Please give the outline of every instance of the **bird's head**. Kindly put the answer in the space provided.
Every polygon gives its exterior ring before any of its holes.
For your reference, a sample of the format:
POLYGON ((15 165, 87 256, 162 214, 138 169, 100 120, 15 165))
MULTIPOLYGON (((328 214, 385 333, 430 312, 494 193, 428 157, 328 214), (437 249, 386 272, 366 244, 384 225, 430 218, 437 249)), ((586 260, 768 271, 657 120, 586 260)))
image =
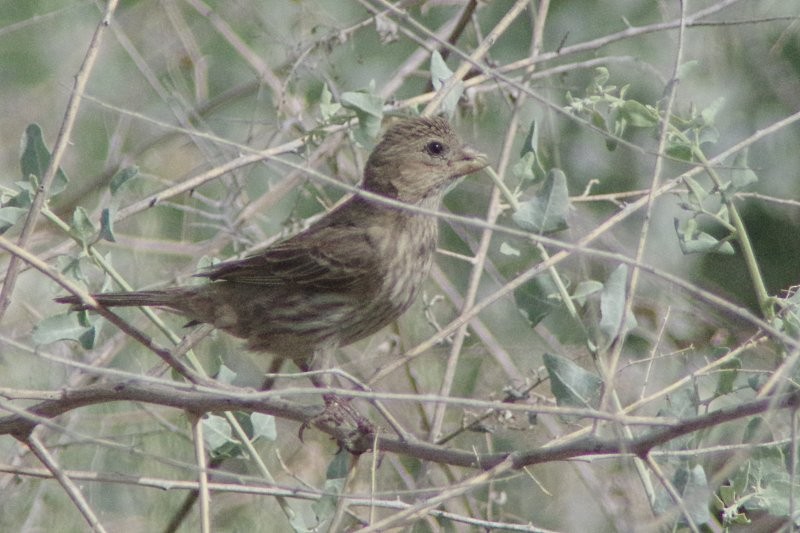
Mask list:
POLYGON ((486 167, 488 163, 486 156, 464 144, 443 117, 405 119, 391 126, 371 154, 366 164, 363 189, 414 205, 422 205, 432 208, 437 206, 449 185, 458 178, 486 167))

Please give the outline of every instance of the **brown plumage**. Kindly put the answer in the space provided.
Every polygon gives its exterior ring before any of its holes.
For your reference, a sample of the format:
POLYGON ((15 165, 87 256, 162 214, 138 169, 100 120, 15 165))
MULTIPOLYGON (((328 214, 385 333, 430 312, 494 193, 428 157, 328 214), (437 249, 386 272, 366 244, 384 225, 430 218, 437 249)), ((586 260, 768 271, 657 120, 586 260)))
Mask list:
MULTIPOLYGON (((318 351, 328 351, 364 338, 397 318, 411 305, 429 271, 437 243, 438 225, 435 217, 392 207, 355 195, 303 231, 248 258, 223 262, 198 275, 212 279, 208 284, 148 291, 95 294, 94 298, 103 306, 162 306, 185 315, 195 323, 208 323, 246 341, 249 349, 271 351, 282 357, 308 362, 318 351)), ((400 121, 389 129, 368 159, 362 189, 415 206, 436 210, 448 186, 457 178, 486 167, 486 157, 464 145, 444 118, 419 118, 400 121)), ((56 301, 81 306, 75 296, 60 297, 56 301)))

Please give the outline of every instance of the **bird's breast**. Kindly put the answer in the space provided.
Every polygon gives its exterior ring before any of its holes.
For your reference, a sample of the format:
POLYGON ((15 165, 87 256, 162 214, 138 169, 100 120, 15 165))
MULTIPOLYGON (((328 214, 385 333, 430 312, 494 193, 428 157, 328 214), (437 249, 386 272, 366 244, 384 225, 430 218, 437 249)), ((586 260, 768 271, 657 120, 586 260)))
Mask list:
POLYGON ((377 299, 392 307, 398 315, 407 309, 414 300, 428 275, 436 247, 438 232, 437 224, 435 218, 422 215, 404 218, 391 227, 374 228, 371 239, 380 255, 383 274, 380 278, 382 281, 377 299))

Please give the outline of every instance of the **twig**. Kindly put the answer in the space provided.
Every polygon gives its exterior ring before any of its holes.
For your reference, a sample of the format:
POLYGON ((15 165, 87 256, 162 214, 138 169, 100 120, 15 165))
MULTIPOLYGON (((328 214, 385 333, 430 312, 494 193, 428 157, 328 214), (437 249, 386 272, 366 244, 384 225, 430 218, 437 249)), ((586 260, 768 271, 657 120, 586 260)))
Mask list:
MULTIPOLYGON (((76 75, 67 105, 65 115, 55 142, 49 164, 40 181, 17 244, 21 248, 25 248, 36 227, 42 209, 45 204, 50 187, 59 169, 60 165, 69 143, 82 98, 84 92, 100 50, 100 45, 118 4, 118 0, 109 0, 106 6, 106 10, 91 39, 83 62, 76 75)), ((19 259, 15 256, 10 260, 3 285, 0 291, 0 318, 4 315, 11 301, 11 295, 14 289, 20 266, 19 259)))
POLYGON ((513 468, 513 462, 509 458, 499 463, 490 470, 474 476, 443 491, 439 494, 380 521, 360 530, 361 533, 367 533, 387 530, 394 527, 398 527, 407 524, 409 520, 423 515, 447 500, 480 487, 488 481, 495 478, 513 468))
POLYGON ((99 533, 107 532, 100 522, 99 519, 86 500, 80 490, 61 468, 47 449, 39 440, 34 433, 30 433, 23 439, 33 454, 45 465, 59 483, 93 530, 99 533))
POLYGON ((200 505, 200 528, 202 533, 211 533, 210 508, 210 497, 208 483, 208 467, 206 459, 204 430, 203 425, 202 416, 192 416, 191 420, 193 431, 193 438, 195 450, 195 456, 198 468, 198 489, 200 505))
MULTIPOLYGON (((285 400, 298 394, 321 394, 317 389, 282 390, 258 393, 207 388, 195 385, 185 386, 128 380, 61 391, 60 399, 41 402, 22 410, 3 401, 3 408, 15 414, 0 418, 0 434, 10 434, 24 437, 37 425, 43 424, 48 419, 81 407, 115 401, 132 401, 167 406, 199 413, 238 410, 259 412, 311 425, 343 442, 355 453, 369 452, 376 443, 382 452, 396 453, 438 463, 488 470, 510 459, 514 469, 529 465, 581 457, 627 454, 643 456, 656 447, 683 436, 728 422, 777 410, 800 407, 800 391, 747 401, 728 407, 723 407, 706 414, 682 419, 647 418, 647 425, 662 426, 632 438, 605 438, 586 436, 565 443, 512 452, 477 454, 471 450, 459 450, 418 441, 409 442, 393 437, 368 434, 357 436, 355 441, 350 428, 319 418, 322 407, 307 406, 285 400)), ((415 401, 446 401, 454 404, 473 405, 524 412, 575 415, 616 421, 625 425, 645 421, 641 418, 623 416, 583 409, 517 405, 498 402, 482 402, 469 399, 435 398, 410 394, 367 394, 345 389, 329 389, 324 392, 341 397, 366 397, 415 401)))
POLYGON ((124 332, 153 352, 179 373, 194 383, 205 383, 210 384, 214 382, 191 369, 172 353, 159 345, 151 338, 114 313, 97 303, 91 295, 35 256, 0 236, 0 249, 4 249, 12 254, 14 258, 19 258, 57 283, 72 294, 76 295, 85 303, 124 332))

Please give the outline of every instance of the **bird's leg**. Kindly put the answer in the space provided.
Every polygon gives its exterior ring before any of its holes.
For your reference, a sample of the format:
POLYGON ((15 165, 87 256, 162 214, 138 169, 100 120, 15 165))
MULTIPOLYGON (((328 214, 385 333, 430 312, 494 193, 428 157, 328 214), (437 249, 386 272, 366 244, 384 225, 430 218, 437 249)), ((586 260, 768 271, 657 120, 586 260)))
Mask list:
POLYGON ((286 359, 278 356, 274 356, 269 369, 265 378, 263 382, 260 390, 265 391, 272 389, 276 380, 275 374, 279 373, 286 359))
MULTIPOLYGON (((300 437, 307 426, 318 420, 330 421, 340 425, 348 418, 355 424, 359 433, 365 435, 374 433, 375 429, 371 422, 350 405, 351 398, 342 398, 332 393, 323 393, 322 397, 325 404, 324 412, 308 422, 304 423, 300 430, 300 437)), ((334 360, 335 351, 339 346, 330 344, 317 348, 311 360, 298 362, 298 366, 305 372, 311 372, 309 379, 315 387, 322 389, 330 388, 331 376, 327 373, 312 372, 314 370, 331 368, 334 360)))

